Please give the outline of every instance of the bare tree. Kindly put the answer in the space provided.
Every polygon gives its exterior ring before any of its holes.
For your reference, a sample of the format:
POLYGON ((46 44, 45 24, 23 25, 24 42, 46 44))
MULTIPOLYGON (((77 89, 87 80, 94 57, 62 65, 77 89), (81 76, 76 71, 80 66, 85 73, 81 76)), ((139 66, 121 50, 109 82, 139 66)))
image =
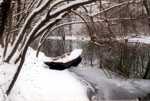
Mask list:
MULTIPOLYGON (((9 62, 11 61, 13 57, 18 56, 16 60, 19 64, 18 68, 8 89, 6 92, 6 93, 8 96, 20 72, 25 59, 25 56, 28 48, 32 42, 43 34, 47 29, 51 29, 52 28, 60 21, 66 16, 69 14, 71 9, 77 8, 83 5, 91 3, 97 0, 75 0, 71 1, 68 3, 66 3, 66 0, 43 0, 38 0, 38 1, 36 5, 32 6, 35 8, 30 12, 32 13, 28 13, 28 15, 23 23, 23 24, 18 33, 14 43, 13 42, 12 50, 5 59, 5 62, 9 62), (34 27, 33 25, 34 22, 34 27)), ((37 0, 33 0, 33 2, 37 1, 37 0)), ((32 2, 31 6, 33 4, 32 2)))
MULTIPOLYGON (((15 56, 15 63, 19 63, 19 65, 17 71, 14 76, 12 81, 6 93, 8 95, 13 87, 16 80, 21 70, 23 64, 25 60, 25 56, 28 49, 28 48, 33 41, 39 38, 40 38, 39 48, 44 41, 47 36, 48 31, 52 31, 62 26, 71 24, 76 23, 81 23, 85 22, 87 30, 91 39, 91 40, 98 41, 95 39, 99 39, 99 37, 97 38, 98 34, 100 33, 101 29, 105 28, 104 31, 107 30, 107 33, 111 34, 111 37, 114 37, 113 30, 112 31, 113 24, 111 23, 117 23, 122 21, 133 20, 137 18, 132 18, 128 16, 118 16, 120 11, 124 11, 125 12, 121 12, 126 15, 126 11, 131 7, 127 7, 131 4, 136 4, 141 3, 142 0, 126 0, 128 1, 121 0, 117 1, 113 0, 107 1, 103 4, 103 0, 55 0, 25 0, 21 2, 23 0, 17 0, 17 13, 14 15, 16 23, 14 29, 15 34, 13 34, 12 50, 8 53, 6 48, 5 52, 4 59, 5 62, 12 62, 15 56), (70 16, 68 15, 71 13, 78 15, 83 21, 76 22, 71 22, 67 24, 60 24, 60 20, 61 22, 64 17, 70 16), (91 3, 95 2, 95 1, 99 2, 99 12, 90 12, 89 6, 94 7, 92 6, 96 6, 91 3), (85 12, 85 16, 81 16, 81 13, 74 11, 81 7, 83 8, 85 12), (82 6, 87 4, 91 4, 87 6, 82 6), (100 29, 99 25, 102 25, 102 28, 100 29), (124 10, 121 9, 126 9, 124 10)), ((8 42, 10 42, 11 36, 9 33, 7 38, 9 39, 8 42)), ((144 0, 147 1, 149 0, 144 0)))

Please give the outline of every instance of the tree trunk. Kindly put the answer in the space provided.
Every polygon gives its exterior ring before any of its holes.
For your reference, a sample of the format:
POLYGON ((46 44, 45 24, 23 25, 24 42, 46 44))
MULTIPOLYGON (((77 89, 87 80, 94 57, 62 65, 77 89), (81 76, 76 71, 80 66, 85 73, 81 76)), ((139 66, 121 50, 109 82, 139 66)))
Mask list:
POLYGON ((144 77, 143 75, 143 79, 150 79, 150 56, 149 58, 145 72, 144 77))
POLYGON ((12 81, 9 86, 9 87, 6 92, 7 95, 9 95, 18 77, 23 65, 24 61, 25 61, 25 57, 28 47, 26 47, 26 48, 23 52, 22 54, 20 63, 14 76, 12 81))
MULTIPOLYGON (((148 0, 143 0, 143 4, 146 10, 147 14, 148 17, 150 16, 150 1, 148 0)), ((149 17, 148 20, 149 26, 150 28, 150 18, 149 17)))
POLYGON ((8 13, 10 8, 11 0, 4 0, 0 5, 0 43, 3 47, 4 46, 3 43, 3 37, 2 39, 3 35, 5 29, 5 26, 7 22, 8 13))

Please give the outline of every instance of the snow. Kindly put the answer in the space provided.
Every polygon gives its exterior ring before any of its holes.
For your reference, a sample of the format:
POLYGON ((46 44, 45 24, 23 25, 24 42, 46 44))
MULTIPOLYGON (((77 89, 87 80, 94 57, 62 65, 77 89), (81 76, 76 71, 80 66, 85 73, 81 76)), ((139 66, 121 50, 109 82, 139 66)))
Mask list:
POLYGON ((141 43, 150 44, 150 36, 138 36, 136 37, 130 37, 128 38, 128 42, 136 43, 134 42, 138 43, 141 43))
POLYGON ((35 52, 31 49, 30 48, 27 54, 26 62, 25 63, 18 79, 9 97, 11 101, 89 101, 86 95, 86 88, 67 70, 62 71, 52 70, 45 68, 47 66, 42 62, 50 58, 47 58, 43 55, 45 54, 40 54, 40 58, 31 57, 35 55, 35 52))
MULTIPOLYGON (((109 79, 101 69, 95 68, 73 68, 69 70, 57 71, 59 70, 52 70, 48 68, 47 67, 43 62, 52 59, 47 57, 42 53, 40 53, 38 58, 35 57, 36 52, 31 48, 29 48, 26 59, 18 79, 15 84, 9 96, 9 101, 91 101, 88 99, 96 99, 93 101, 99 101, 103 99, 109 100, 116 99, 135 99, 136 97, 143 96, 150 92, 150 81, 148 80, 130 80, 123 79, 114 74, 110 72, 112 76, 113 75, 111 79, 109 79)), ((8 87, 10 80, 16 69, 16 66, 11 64, 1 63, 0 68, 0 78, 2 78, 0 81, 0 101, 4 101, 2 100, 6 98, 3 94, 3 93, 8 87)), ((82 53, 82 50, 77 49, 71 54, 80 54, 76 52, 78 52, 82 53)), ((131 101, 135 101, 137 100, 133 100, 131 101)))
MULTIPOLYGON (((123 38, 119 37, 116 37, 116 40, 121 41, 123 39, 127 39, 129 43, 141 43, 150 44, 150 36, 146 36, 143 35, 139 36, 134 36, 136 37, 128 36, 123 38)), ((75 35, 77 36, 72 35, 74 36, 66 36, 65 39, 68 40, 82 41, 90 41, 90 38, 87 36, 81 36, 75 35)), ((59 36, 50 36, 46 39, 55 40, 60 40, 63 39, 59 36)))
MULTIPOLYGON (((79 81, 74 77, 74 75, 67 70, 61 71, 51 70, 47 68, 43 61, 47 61, 52 59, 47 57, 42 53, 40 53, 38 58, 35 57, 36 51, 35 51, 31 48, 29 48, 26 59, 20 74, 16 83, 9 97, 9 100, 12 101, 89 101, 86 94, 86 87, 79 81)), ((1 77, 0 84, 0 101, 4 101, 3 99, 5 98, 4 93, 8 87, 13 76, 16 70, 16 65, 9 64, 3 63, 1 61, 0 68, 0 79, 1 77)), ((76 52, 81 52, 81 50, 76 50, 76 52)), ((1 51, 3 50, 1 49, 0 49, 1 51)))
POLYGON ((72 71, 77 75, 88 82, 89 82, 93 85, 97 92, 96 96, 97 96, 98 101, 100 101, 102 99, 113 100, 111 99, 125 100, 130 101, 132 98, 132 101, 136 101, 134 99, 138 98, 139 97, 145 96, 145 95, 150 93, 150 80, 146 80, 138 79, 140 80, 129 79, 125 79, 121 78, 116 75, 111 73, 112 77, 111 79, 106 76, 103 71, 97 68, 82 68, 78 69, 73 69, 72 71))
POLYGON ((4 0, 0 0, 0 5, 3 1, 4 0))
POLYGON ((118 41, 122 41, 125 40, 130 43, 137 43, 150 44, 150 36, 142 35, 131 34, 131 35, 123 37, 116 37, 117 42, 118 41))
POLYGON ((86 94, 84 86, 72 76, 71 75, 67 70, 63 71, 59 71, 43 69, 44 68, 37 67, 30 69, 32 67, 28 66, 30 67, 25 67, 27 68, 21 71, 27 71, 23 73, 22 73, 16 84, 14 88, 11 93, 10 99, 13 101, 88 101, 87 97, 86 99, 86 94))
POLYGON ((16 67, 15 65, 11 64, 1 63, 0 66, 0 85, 2 89, 7 89, 9 85, 11 78, 12 80, 12 75, 15 73, 16 67))
POLYGON ((53 16, 60 13, 60 12, 64 11, 69 8, 76 5, 77 7, 80 3, 81 4, 87 3, 93 1, 91 0, 81 0, 83 1, 79 0, 74 0, 76 1, 73 1, 66 5, 62 6, 61 6, 55 10, 49 13, 51 14, 48 15, 53 16))
POLYGON ((65 63, 69 61, 71 61, 79 57, 80 56, 81 56, 83 50, 81 49, 74 49, 70 54, 69 56, 66 52, 66 55, 65 53, 63 57, 57 60, 53 61, 54 62, 60 62, 65 63))

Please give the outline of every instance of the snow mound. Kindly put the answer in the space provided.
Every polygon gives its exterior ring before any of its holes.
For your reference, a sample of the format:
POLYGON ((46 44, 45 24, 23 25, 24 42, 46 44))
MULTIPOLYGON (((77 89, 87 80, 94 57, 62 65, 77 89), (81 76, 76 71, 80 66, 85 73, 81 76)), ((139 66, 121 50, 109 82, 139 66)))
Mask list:
POLYGON ((55 70, 51 70, 47 68, 44 68, 46 65, 42 62, 50 58, 45 57, 44 54, 40 54, 39 58, 34 57, 35 51, 31 49, 30 48, 26 58, 25 64, 24 64, 18 79, 16 82, 16 83, 10 94, 9 99, 12 101, 89 101, 86 94, 86 89, 84 85, 74 77, 72 73, 71 73, 67 70, 59 71, 55 70))
POLYGON ((81 49, 74 49, 69 55, 67 54, 63 54, 65 55, 61 58, 53 62, 59 62, 62 63, 60 62, 64 63, 68 63, 66 62, 71 61, 79 57, 80 56, 81 56, 83 50, 81 49))

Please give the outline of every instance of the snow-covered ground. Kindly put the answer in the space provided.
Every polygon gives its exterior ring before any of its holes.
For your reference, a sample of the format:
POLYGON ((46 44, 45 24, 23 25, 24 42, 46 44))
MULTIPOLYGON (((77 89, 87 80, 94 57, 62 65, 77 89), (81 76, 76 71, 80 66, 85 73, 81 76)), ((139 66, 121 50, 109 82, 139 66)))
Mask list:
MULTIPOLYGON (((100 101, 101 99, 110 100, 115 99, 124 100, 130 101, 130 100, 135 101, 136 97, 143 96, 144 96, 149 93, 150 93, 150 81, 148 80, 127 80, 117 77, 114 74, 112 79, 107 78, 107 77, 103 71, 97 68, 73 68, 69 70, 58 71, 56 70, 51 70, 42 62, 47 61, 52 59, 47 57, 42 53, 40 53, 38 58, 35 57, 36 52, 33 49, 29 48, 26 59, 18 79, 8 98, 9 101, 100 101)), ((0 101, 4 101, 6 100, 1 99, 6 97, 2 94, 7 88, 14 73, 16 69, 15 65, 3 63, 1 61, 0 68, 0 101)))
POLYGON ((49 69, 39 65, 32 67, 32 64, 31 66, 27 66, 24 68, 23 69, 20 76, 13 89, 10 96, 9 96, 11 101, 88 101, 87 97, 86 96, 85 88, 78 80, 73 77, 71 73, 67 70, 61 71, 49 70, 49 69))
POLYGON ((137 36, 135 37, 128 37, 128 42, 137 43, 141 43, 150 44, 150 36, 137 36))
POLYGON ((0 5, 3 1, 4 0, 0 0, 0 5))
MULTIPOLYGON (((54 70, 50 70, 44 63, 43 61, 46 61, 51 60, 51 59, 47 57, 42 53, 41 52, 38 58, 35 57, 35 53, 37 53, 32 49, 30 48, 27 53, 26 61, 25 62, 22 69, 18 79, 9 97, 9 100, 12 101, 88 101, 88 99, 86 95, 86 90, 85 86, 81 83, 74 77, 72 73, 67 70, 61 71, 54 70)), ((17 66, 6 64, 1 64, 0 67, 0 79, 0 84, 4 92, 6 90, 13 75, 16 69, 13 69, 17 66), (5 82, 7 85, 7 86, 4 84, 5 82), (8 73, 7 71, 8 69, 8 73), (3 72, 4 70, 4 74, 3 72)))
POLYGON ((128 79, 120 78, 116 75, 112 73, 111 72, 112 77, 111 79, 107 78, 105 74, 102 70, 95 68, 89 68, 85 69, 74 69, 73 72, 80 77, 87 82, 90 82, 93 86, 94 89, 95 87, 96 92, 95 96, 97 97, 97 101, 102 101, 100 100, 109 101, 128 101, 139 101, 136 98, 145 96, 150 93, 150 80, 134 79, 128 79))

